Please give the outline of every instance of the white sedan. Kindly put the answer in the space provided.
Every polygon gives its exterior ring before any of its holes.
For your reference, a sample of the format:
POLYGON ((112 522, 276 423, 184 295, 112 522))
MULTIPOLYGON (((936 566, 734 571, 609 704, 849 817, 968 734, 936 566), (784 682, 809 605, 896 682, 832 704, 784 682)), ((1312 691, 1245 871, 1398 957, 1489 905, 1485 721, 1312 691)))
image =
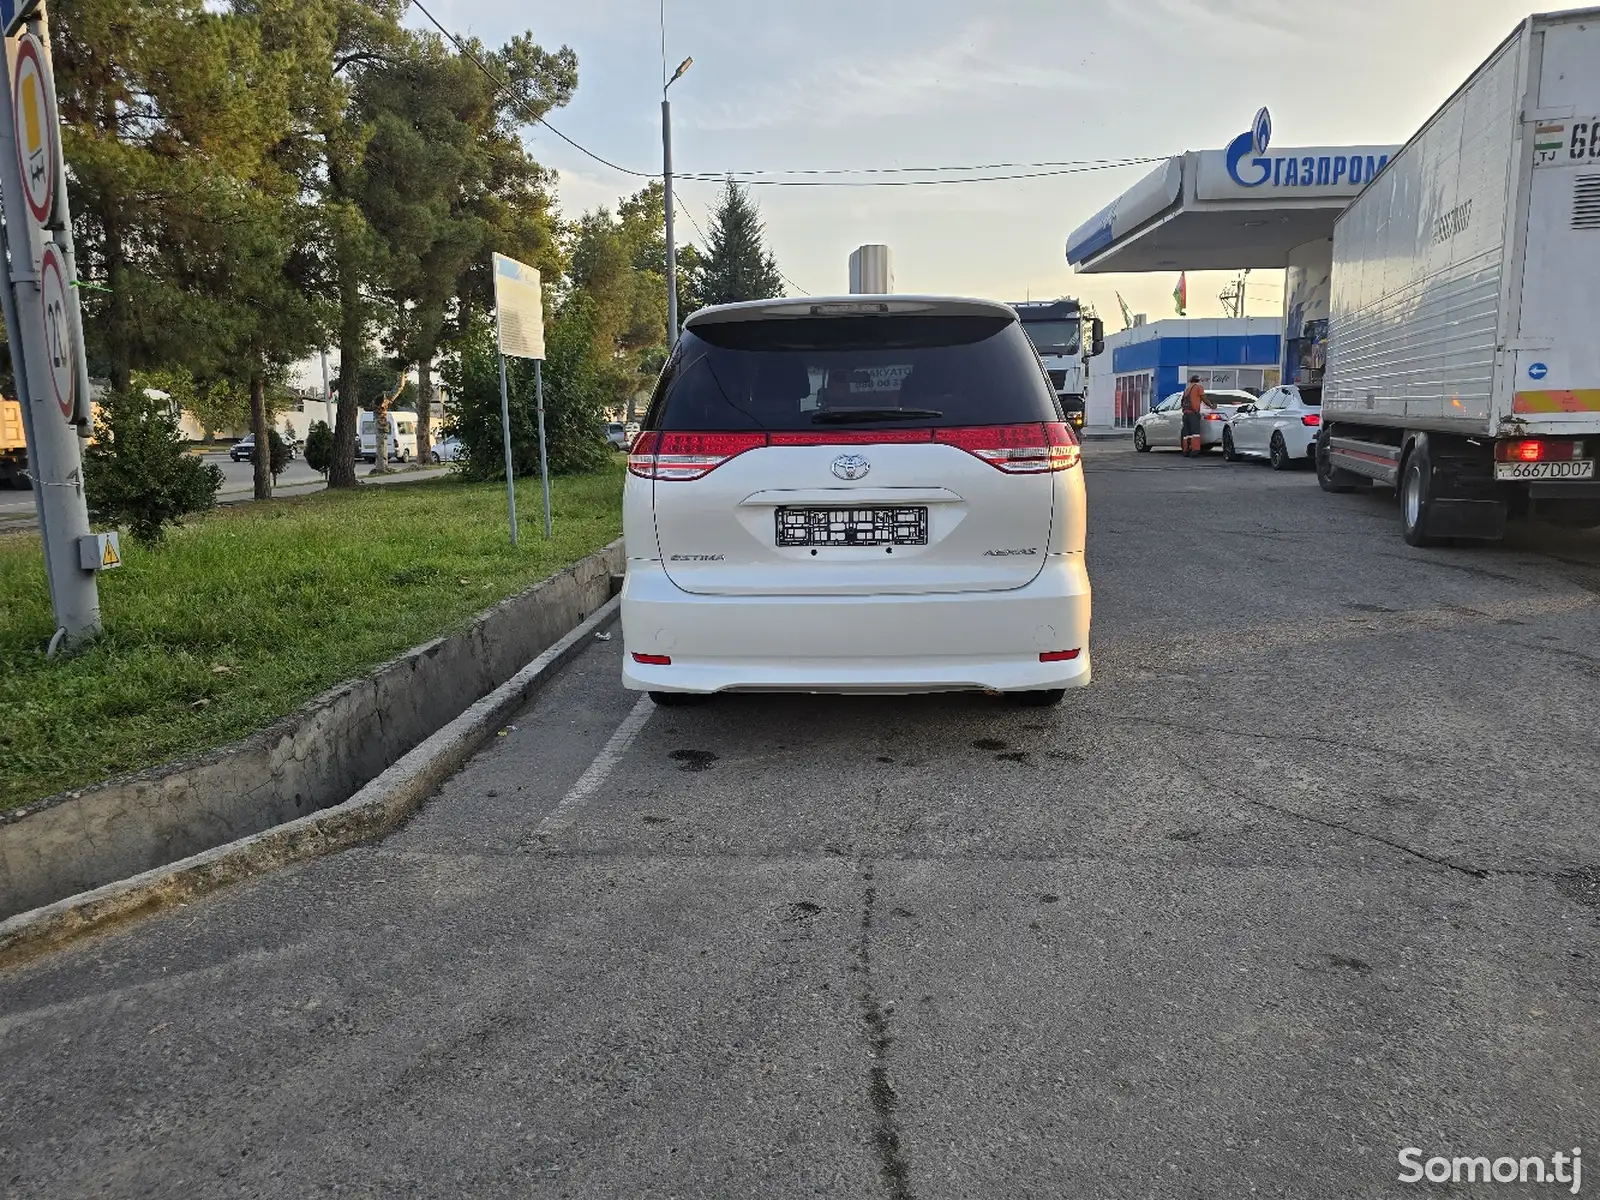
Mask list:
POLYGON ((1316 440, 1320 429, 1321 386, 1317 385, 1291 385, 1273 387, 1253 403, 1242 405, 1229 419, 1223 432, 1223 454, 1229 462, 1248 458, 1267 459, 1275 470, 1283 470, 1297 464, 1314 462, 1316 440))
MULTIPOLYGON (((1154 448, 1178 449, 1182 444, 1182 392, 1174 392, 1136 422, 1133 435, 1135 449, 1142 453, 1154 448)), ((1206 391, 1202 414, 1202 449, 1209 450, 1223 444, 1222 431, 1227 420, 1239 407, 1256 401, 1251 393, 1240 390, 1219 389, 1206 391)))
POLYGON ((460 456, 462 447, 459 437, 451 436, 432 443, 430 458, 433 463, 441 463, 454 461, 460 456))

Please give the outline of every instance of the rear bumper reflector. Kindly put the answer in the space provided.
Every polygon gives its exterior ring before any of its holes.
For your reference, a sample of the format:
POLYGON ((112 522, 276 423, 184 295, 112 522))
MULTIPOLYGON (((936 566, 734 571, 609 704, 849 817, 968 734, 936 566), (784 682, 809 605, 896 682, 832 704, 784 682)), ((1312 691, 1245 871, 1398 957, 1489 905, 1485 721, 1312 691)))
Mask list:
POLYGON ((1044 652, 1039 653, 1039 662, 1053 662, 1068 661, 1076 659, 1081 651, 1078 647, 1073 649, 1044 652))
POLYGON ((639 664, 657 666, 670 666, 672 661, 670 655, 633 652, 632 659, 639 664))

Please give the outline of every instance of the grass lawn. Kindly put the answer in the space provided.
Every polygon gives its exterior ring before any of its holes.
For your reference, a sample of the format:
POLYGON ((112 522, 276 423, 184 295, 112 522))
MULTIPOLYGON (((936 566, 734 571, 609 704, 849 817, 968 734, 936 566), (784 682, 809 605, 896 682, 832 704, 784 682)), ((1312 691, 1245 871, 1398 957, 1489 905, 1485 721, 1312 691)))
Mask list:
POLYGON ((537 479, 518 485, 520 548, 509 546, 504 483, 466 484, 448 480, 378 486, 223 508, 170 534, 154 552, 123 538, 124 567, 99 576, 104 637, 70 660, 51 663, 42 654, 54 629, 41 551, 32 533, 0 536, 0 812, 50 794, 218 746, 263 727, 340 681, 363 673, 418 643, 464 627, 474 614, 571 563, 621 535, 621 462, 606 472, 553 480, 553 538, 542 538, 542 502, 537 479))

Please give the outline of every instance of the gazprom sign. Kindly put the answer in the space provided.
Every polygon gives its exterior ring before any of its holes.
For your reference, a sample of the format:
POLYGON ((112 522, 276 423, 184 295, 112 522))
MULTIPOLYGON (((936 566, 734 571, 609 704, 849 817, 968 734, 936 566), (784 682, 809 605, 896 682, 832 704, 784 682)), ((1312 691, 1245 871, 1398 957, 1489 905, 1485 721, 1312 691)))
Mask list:
POLYGON ((1275 150, 1270 149, 1271 123, 1266 109, 1261 110, 1249 131, 1241 134, 1223 151, 1203 151, 1196 156, 1195 198, 1201 200, 1350 198, 1357 194, 1386 164, 1399 147, 1393 145, 1295 148, 1275 150))

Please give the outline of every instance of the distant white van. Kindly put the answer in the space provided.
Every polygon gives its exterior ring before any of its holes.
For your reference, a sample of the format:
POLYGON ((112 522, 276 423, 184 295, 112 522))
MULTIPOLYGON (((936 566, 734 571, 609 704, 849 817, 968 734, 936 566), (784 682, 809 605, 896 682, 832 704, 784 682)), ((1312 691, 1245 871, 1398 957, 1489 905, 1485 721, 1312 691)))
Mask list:
MULTIPOLYGON (((415 413, 406 412, 398 413, 392 412, 386 413, 390 443, 387 458, 391 461, 408 462, 415 457, 417 450, 415 413)), ((375 463, 377 455, 375 413, 369 410, 361 412, 359 428, 361 457, 368 463, 375 463)))

